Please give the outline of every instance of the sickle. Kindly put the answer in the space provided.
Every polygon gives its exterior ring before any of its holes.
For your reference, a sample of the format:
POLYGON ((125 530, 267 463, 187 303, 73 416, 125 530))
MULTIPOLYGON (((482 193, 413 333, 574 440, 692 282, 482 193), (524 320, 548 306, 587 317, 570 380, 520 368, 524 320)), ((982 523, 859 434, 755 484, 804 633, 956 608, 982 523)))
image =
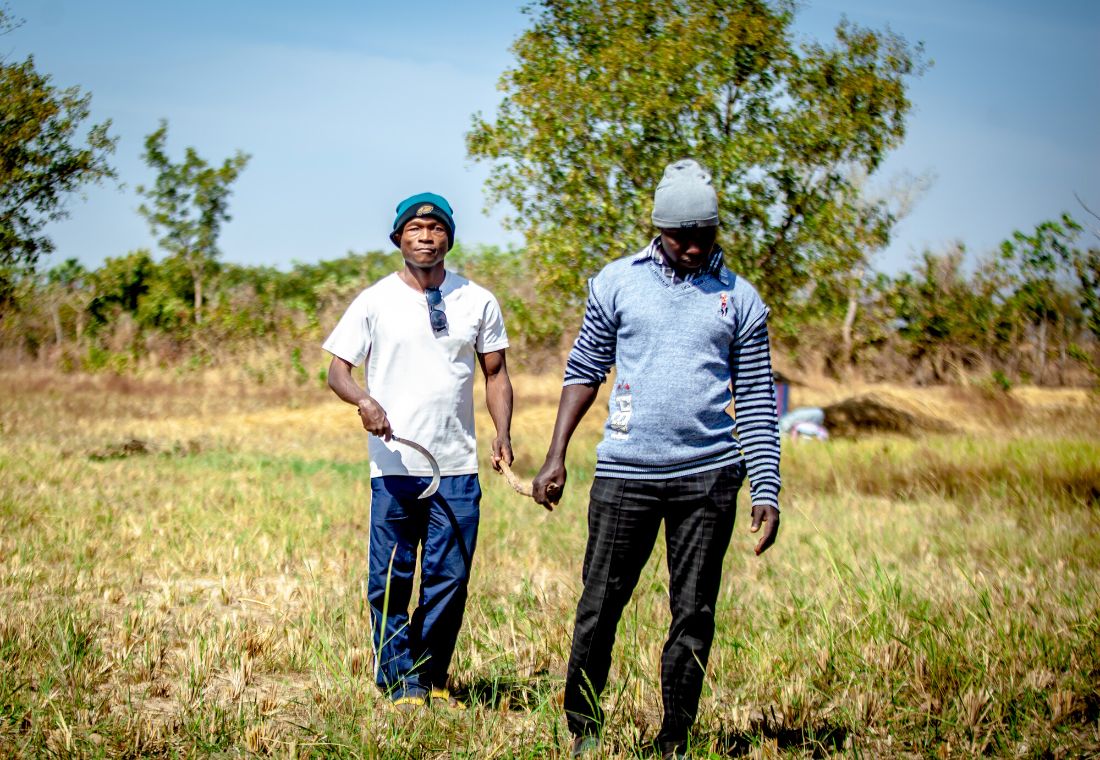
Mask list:
POLYGON ((429 464, 432 470, 432 479, 430 483, 418 497, 420 499, 425 499, 435 494, 440 484, 440 471, 437 460, 434 457, 428 450, 416 442, 396 436, 391 434, 391 439, 415 450, 425 457, 429 464))

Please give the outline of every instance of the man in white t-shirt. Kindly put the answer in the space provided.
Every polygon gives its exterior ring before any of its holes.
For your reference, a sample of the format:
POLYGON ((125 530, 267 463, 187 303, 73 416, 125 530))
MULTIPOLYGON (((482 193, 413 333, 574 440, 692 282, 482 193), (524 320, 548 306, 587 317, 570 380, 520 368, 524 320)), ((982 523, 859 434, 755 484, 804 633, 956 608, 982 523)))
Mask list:
POLYGON ((377 683, 399 709, 412 709, 434 699, 452 707, 462 707, 448 692, 448 672, 465 605, 469 575, 477 538, 480 498, 473 407, 474 359, 480 364, 486 379, 486 403, 497 432, 491 448, 493 467, 513 461, 510 438, 512 390, 504 356, 508 341, 499 304, 490 292, 444 267, 444 258, 454 241, 453 211, 445 199, 433 193, 421 193, 399 203, 391 239, 401 250, 405 268, 376 282, 356 297, 322 347, 333 355, 328 372, 328 384, 341 399, 355 406, 369 438, 371 489, 368 596, 372 611, 377 683), (420 500, 433 472, 422 454, 391 439, 394 435, 419 443, 437 459, 442 478, 436 494, 420 500), (418 545, 422 550, 419 601, 410 618, 409 611, 418 545), (359 387, 351 371, 366 362, 366 386, 359 387))

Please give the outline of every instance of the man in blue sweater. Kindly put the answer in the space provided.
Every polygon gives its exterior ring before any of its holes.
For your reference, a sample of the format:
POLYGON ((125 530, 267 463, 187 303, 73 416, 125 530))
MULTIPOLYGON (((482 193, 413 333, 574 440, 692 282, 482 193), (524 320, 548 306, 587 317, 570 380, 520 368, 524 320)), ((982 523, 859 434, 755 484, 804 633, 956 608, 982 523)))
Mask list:
POLYGON ((715 626, 715 610, 724 555, 733 531, 737 493, 747 473, 751 483, 752 532, 763 531, 754 551, 759 555, 775 542, 779 525, 779 439, 766 319, 770 312, 751 285, 727 269, 716 241, 719 203, 709 174, 692 159, 670 163, 655 193, 652 221, 661 233, 641 252, 610 263, 591 280, 583 323, 567 361, 553 438, 543 466, 533 483, 535 500, 546 506, 559 500, 566 481, 565 457, 570 438, 614 365, 616 374, 590 496, 588 541, 583 566, 583 591, 578 605, 564 703, 576 757, 597 749, 603 717, 598 698, 606 683, 617 625, 653 547, 662 519, 665 526, 672 622, 660 663, 664 719, 656 741, 665 757, 682 757, 695 719, 715 626), (732 400, 737 422, 726 411, 732 400))

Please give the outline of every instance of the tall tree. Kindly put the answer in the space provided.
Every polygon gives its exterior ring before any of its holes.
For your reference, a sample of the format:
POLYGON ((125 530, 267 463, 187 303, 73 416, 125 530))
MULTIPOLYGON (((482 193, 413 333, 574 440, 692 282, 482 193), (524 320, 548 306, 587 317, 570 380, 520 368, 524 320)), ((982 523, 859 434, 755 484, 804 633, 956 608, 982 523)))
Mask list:
POLYGON ((1100 216, 1095 212, 1078 197, 1078 201, 1086 213, 1092 217, 1092 222, 1086 226, 1095 241, 1074 259, 1074 268, 1079 280, 1081 308, 1086 315, 1088 327, 1095 341, 1100 342, 1100 223, 1100 216))
MULTIPOLYGON (((114 150, 117 138, 109 136, 110 120, 91 126, 82 139, 78 133, 90 113, 91 96, 74 87, 59 89, 51 84, 51 77, 36 70, 32 56, 23 62, 0 62, 0 307, 11 298, 13 280, 19 271, 33 271, 40 256, 53 250, 53 242, 43 232, 46 223, 67 217, 66 199, 73 193, 88 185, 116 176, 107 159, 114 150)), ((0 30, 12 28, 10 17, 0 7, 0 30)))
POLYGON ((194 298, 194 321, 201 324, 205 282, 212 273, 218 255, 217 240, 223 222, 229 221, 228 202, 232 185, 248 163, 250 156, 238 150, 233 157, 225 159, 219 167, 212 166, 191 147, 186 148, 182 162, 173 163, 166 153, 167 122, 162 120, 158 129, 146 137, 143 160, 158 173, 153 186, 138 186, 137 191, 149 201, 140 205, 139 212, 147 219, 154 234, 160 234, 159 244, 185 266, 192 277, 194 298))
POLYGON ((1076 268, 1083 256, 1074 244, 1082 227, 1070 216, 1064 213, 1060 219, 1041 222, 1030 235, 1018 230, 1000 245, 1000 263, 1007 277, 1010 294, 1009 304, 1021 323, 1034 329, 1035 380, 1042 385, 1045 378, 1052 338, 1058 341, 1063 357, 1058 366, 1062 368, 1068 340, 1066 303, 1075 300, 1066 293, 1078 283, 1073 282, 1076 268))
MULTIPOLYGON (((837 209, 847 214, 844 220, 830 220, 822 226, 823 242, 832 255, 823 257, 807 290, 809 294, 790 312, 791 318, 785 332, 801 341, 806 320, 815 318, 836 319, 839 329, 839 343, 831 336, 826 342, 832 371, 843 376, 855 362, 857 319, 864 301, 870 306, 879 301, 883 282, 880 275, 873 272, 873 258, 888 244, 893 223, 907 216, 930 181, 929 177, 898 176, 887 187, 876 190, 867 186, 866 177, 853 177, 853 188, 860 196, 853 204, 837 209)), ((872 334, 881 335, 881 326, 864 325, 872 334)), ((821 336, 810 331, 810 340, 820 340, 821 336)), ((784 325, 785 320, 780 317, 779 324, 784 325)))
POLYGON ((607 260, 639 248, 650 233, 650 199, 666 163, 690 154, 711 169, 722 200, 723 243, 731 264, 757 284, 774 305, 782 305, 822 268, 847 272, 859 254, 843 242, 846 229, 879 227, 868 214, 889 223, 889 209, 860 204, 851 176, 875 171, 887 152, 901 141, 908 109, 907 80, 924 69, 923 50, 890 31, 874 31, 841 21, 832 45, 795 42, 792 25, 795 3, 783 0, 537 0, 527 10, 534 23, 513 45, 517 66, 503 74, 500 85, 505 95, 494 121, 476 114, 466 142, 471 157, 493 163, 487 186, 491 202, 508 202, 514 211, 509 223, 524 232, 545 292, 580 299, 585 278, 607 260))
POLYGON ((43 300, 49 309, 54 330, 55 344, 61 346, 65 337, 63 325, 63 313, 68 312, 72 314, 74 341, 79 341, 84 329, 84 320, 89 299, 85 285, 89 272, 76 258, 70 258, 52 269, 46 274, 45 283, 39 287, 43 300))
POLYGON ((992 336, 999 329, 997 294, 1001 281, 996 272, 987 267, 981 267, 970 277, 966 271, 966 250, 960 243, 940 253, 924 252, 914 271, 904 273, 893 282, 889 296, 899 322, 898 333, 909 348, 910 358, 915 365, 910 379, 920 382, 944 383, 961 376, 965 371, 988 365, 996 341, 992 336))

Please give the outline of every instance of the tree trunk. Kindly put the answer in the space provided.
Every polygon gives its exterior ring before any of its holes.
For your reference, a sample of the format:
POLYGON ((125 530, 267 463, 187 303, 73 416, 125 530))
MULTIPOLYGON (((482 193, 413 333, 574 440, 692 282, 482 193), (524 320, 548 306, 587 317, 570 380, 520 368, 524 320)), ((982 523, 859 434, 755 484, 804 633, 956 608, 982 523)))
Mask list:
POLYGON ((203 284, 201 272, 193 272, 194 296, 194 318, 196 324, 202 324, 203 291, 203 284))
POLYGON ((1018 322, 1013 322, 1012 335, 1009 343, 1010 349, 1008 364, 1010 370, 1008 375, 1018 382, 1020 379, 1021 368, 1023 363, 1023 347, 1019 324, 1018 322))
POLYGON ((842 351, 841 362, 845 372, 850 368, 853 361, 853 340, 852 333, 855 319, 857 315, 859 287, 863 272, 862 267, 854 273, 854 281, 849 290, 849 298, 846 312, 842 327, 842 351))
POLYGON ((1054 361, 1054 372, 1055 376, 1054 381, 1055 385, 1060 387, 1064 385, 1066 353, 1066 345, 1068 338, 1066 325, 1060 314, 1056 313, 1054 329, 1054 339, 1057 343, 1054 361))
POLYGON ((58 304, 53 304, 51 310, 51 315, 55 332, 55 340, 58 347, 62 346, 63 338, 63 334, 60 316, 60 308, 58 304))
POLYGON ((1036 385, 1042 385, 1045 373, 1047 358, 1047 321, 1043 319, 1039 323, 1038 342, 1038 373, 1036 381, 1036 385))

